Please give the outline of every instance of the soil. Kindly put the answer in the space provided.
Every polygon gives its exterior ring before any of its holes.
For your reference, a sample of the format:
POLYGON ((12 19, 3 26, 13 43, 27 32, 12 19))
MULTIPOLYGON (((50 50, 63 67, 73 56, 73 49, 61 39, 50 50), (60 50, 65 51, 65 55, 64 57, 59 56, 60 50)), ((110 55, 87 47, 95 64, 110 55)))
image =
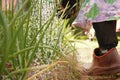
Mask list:
MULTIPOLYGON (((119 73, 116 75, 112 74, 114 75, 100 76, 88 76, 84 74, 82 74, 82 69, 84 69, 80 66, 83 65, 87 64, 87 68, 88 67, 91 65, 92 61, 92 57, 94 48, 98 47, 98 45, 96 41, 82 40, 80 41, 76 41, 78 42, 73 43, 76 47, 77 55, 76 53, 76 57, 77 58, 73 59, 73 55, 69 54, 71 55, 68 55, 68 58, 70 62, 68 63, 61 63, 55 66, 52 70, 53 71, 49 71, 40 75, 35 78, 35 80, 116 80, 120 80, 120 73, 119 73), (46 79, 45 78, 46 75, 46 79)), ((31 73, 30 73, 28 77, 29 77, 39 72, 39 69, 38 71, 34 71, 31 73)), ((117 48, 117 49, 120 54, 120 41, 117 48)), ((65 59, 61 59, 60 61, 65 61, 65 59)))

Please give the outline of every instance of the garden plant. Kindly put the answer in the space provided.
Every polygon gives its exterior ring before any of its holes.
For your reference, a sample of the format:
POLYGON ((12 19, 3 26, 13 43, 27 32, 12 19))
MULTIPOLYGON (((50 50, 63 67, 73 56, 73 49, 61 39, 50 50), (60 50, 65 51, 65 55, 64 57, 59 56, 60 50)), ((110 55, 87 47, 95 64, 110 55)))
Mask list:
MULTIPOLYGON (((52 0, 21 0, 22 2, 15 10, 13 6, 11 11, 9 6, 6 11, 2 11, 2 6, 0 6, 0 79, 7 80, 33 80, 39 78, 38 80, 43 80, 50 79, 49 75, 48 74, 52 72, 55 68, 59 68, 60 64, 70 63, 69 60, 67 57, 70 53, 75 56, 75 48, 72 44, 73 41, 74 43, 74 36, 72 33, 71 27, 66 27, 67 22, 66 20, 62 20, 62 15, 59 19, 56 17, 56 13, 57 7, 53 7, 51 13, 45 19, 43 18, 47 15, 42 15, 47 11, 43 9, 44 2, 48 3, 55 2, 52 0), (29 8, 28 6, 26 11, 26 6, 29 2, 29 8), (61 58, 65 58, 62 61, 61 58)), ((68 80, 75 80, 75 76, 73 74, 69 74, 64 77, 69 76, 71 79, 68 80)), ((57 76, 53 78, 57 80, 58 80, 59 76, 57 76)), ((1 4, 3 3, 0 0, 1 4)), ((67 66, 72 65, 70 64, 67 66)), ((75 70, 74 68, 71 69, 75 70)), ((56 70, 54 73, 57 72, 56 70)))

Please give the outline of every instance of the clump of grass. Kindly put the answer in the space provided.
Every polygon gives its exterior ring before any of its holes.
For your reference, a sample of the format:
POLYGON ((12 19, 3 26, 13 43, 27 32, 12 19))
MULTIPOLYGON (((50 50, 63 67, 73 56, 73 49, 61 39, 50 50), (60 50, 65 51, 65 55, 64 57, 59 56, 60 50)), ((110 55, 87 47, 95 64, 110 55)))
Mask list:
POLYGON ((78 64, 79 64, 77 60, 76 61, 76 57, 70 54, 66 57, 68 58, 62 58, 52 64, 44 66, 44 68, 40 71, 35 72, 37 73, 31 74, 31 77, 29 74, 29 78, 27 80, 39 79, 52 80, 52 79, 57 80, 80 80, 81 78, 81 68, 80 68, 78 64), (80 69, 78 69, 79 67, 80 69))
POLYGON ((74 36, 70 36, 71 32, 70 33, 71 28, 65 29, 65 21, 64 21, 60 19, 57 22, 55 17, 56 13, 56 9, 54 10, 53 11, 50 17, 43 23, 42 16, 42 2, 43 0, 25 0, 21 6, 21 7, 18 8, 18 11, 14 12, 14 11, 9 12, 4 12, 0 10, 0 66, 1 66, 0 70, 0 74, 3 79, 20 80, 25 80, 27 77, 29 71, 34 70, 32 65, 35 59, 36 61, 36 58, 38 63, 39 61, 39 66, 53 63, 61 57, 66 57, 66 55, 72 52, 74 53, 74 48, 71 43, 70 38, 74 36), (29 8, 25 13, 24 8, 28 2, 29 1, 31 2, 31 4, 29 8), (38 4, 39 2, 39 6, 38 8, 38 4), (35 17, 37 17, 37 21, 36 19, 35 17), (67 34, 68 34, 70 35, 66 35, 67 34))

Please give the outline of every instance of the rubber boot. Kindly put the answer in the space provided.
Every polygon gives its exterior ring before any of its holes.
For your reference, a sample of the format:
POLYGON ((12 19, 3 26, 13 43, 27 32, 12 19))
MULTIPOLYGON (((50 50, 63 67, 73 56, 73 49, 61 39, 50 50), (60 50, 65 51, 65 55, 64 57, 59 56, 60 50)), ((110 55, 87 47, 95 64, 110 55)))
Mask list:
POLYGON ((93 76, 102 75, 106 75, 115 74, 120 72, 120 57, 116 49, 117 48, 113 48, 108 51, 108 52, 101 56, 97 56, 96 54, 100 52, 100 49, 98 48, 97 47, 94 51, 93 57, 93 61, 92 65, 88 70, 87 68, 87 73, 86 71, 87 75, 93 76))

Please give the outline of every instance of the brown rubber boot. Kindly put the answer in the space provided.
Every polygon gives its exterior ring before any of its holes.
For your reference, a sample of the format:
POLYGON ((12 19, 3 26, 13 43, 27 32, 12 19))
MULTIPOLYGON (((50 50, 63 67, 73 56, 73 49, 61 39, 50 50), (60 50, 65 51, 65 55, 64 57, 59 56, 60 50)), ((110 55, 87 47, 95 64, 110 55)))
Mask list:
POLYGON ((96 53, 100 51, 99 47, 98 49, 97 47, 94 51, 93 57, 93 61, 92 65, 88 70, 87 68, 87 73, 86 71, 87 75, 93 76, 102 75, 106 75, 115 74, 119 72, 120 72, 120 57, 116 49, 117 48, 113 48, 108 51, 108 52, 101 56, 99 56, 95 55, 98 54, 96 53))

